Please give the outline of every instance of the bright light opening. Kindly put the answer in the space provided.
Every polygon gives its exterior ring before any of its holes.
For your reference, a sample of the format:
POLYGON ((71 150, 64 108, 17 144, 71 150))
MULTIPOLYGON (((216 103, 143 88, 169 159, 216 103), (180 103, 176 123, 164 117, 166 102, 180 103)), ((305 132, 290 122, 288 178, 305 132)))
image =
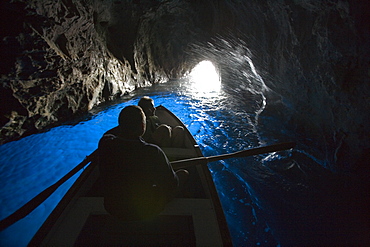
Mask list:
POLYGON ((189 77, 192 89, 194 92, 203 93, 219 92, 221 88, 221 81, 220 76, 214 65, 209 61, 205 60, 196 65, 192 70, 189 75, 189 77))

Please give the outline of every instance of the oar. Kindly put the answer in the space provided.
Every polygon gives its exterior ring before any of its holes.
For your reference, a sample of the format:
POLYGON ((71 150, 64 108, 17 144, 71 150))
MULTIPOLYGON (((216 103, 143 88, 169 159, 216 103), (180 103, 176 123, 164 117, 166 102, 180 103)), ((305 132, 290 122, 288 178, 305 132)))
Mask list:
POLYGON ((41 204, 66 181, 74 175, 81 169, 91 162, 97 155, 98 149, 88 156, 78 165, 69 172, 63 177, 55 183, 43 191, 9 216, 0 221, 0 231, 1 231, 28 215, 30 213, 41 204))
MULTIPOLYGON (((30 213, 41 204, 60 186, 66 181, 74 175, 81 169, 91 162, 92 160, 96 158, 98 150, 96 150, 88 156, 78 165, 58 181, 40 193, 20 208, 10 215, 4 219, 0 221, 0 231, 1 231, 28 215, 30 213)), ((295 142, 288 142, 250 149, 233 153, 214 156, 208 157, 200 157, 170 162, 174 169, 183 168, 191 166, 198 164, 205 164, 209 162, 225 159, 233 158, 238 157, 243 157, 278 151, 289 149, 295 146, 295 142)))
POLYGON ((206 157, 199 157, 181 160, 171 162, 172 167, 175 169, 184 168, 192 166, 198 164, 207 164, 205 163, 221 160, 232 158, 240 157, 244 157, 261 154, 280 151, 289 149, 293 148, 296 144, 295 142, 283 142, 285 143, 281 143, 255 148, 245 150, 232 153, 214 156, 206 157))

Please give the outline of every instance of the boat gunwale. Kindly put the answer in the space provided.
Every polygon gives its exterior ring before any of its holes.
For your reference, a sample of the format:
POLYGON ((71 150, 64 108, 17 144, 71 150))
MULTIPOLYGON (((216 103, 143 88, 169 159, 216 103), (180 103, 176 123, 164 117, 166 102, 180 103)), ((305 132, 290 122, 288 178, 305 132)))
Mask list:
MULTIPOLYGON (((98 162, 90 162, 84 169, 83 171, 47 218, 31 240, 28 246, 39 246, 49 238, 51 229, 55 227, 63 214, 67 211, 69 207, 73 207, 72 201, 78 200, 79 196, 78 195, 82 193, 81 190, 90 177, 90 176, 96 168, 98 162)), ((213 204, 218 224, 219 232, 224 246, 232 246, 232 243, 230 234, 226 220, 211 173, 210 172, 207 165, 197 165, 198 169, 201 169, 207 184, 208 191, 210 194, 211 200, 213 204)), ((185 131, 195 150, 198 157, 204 157, 199 147, 194 138, 188 129, 176 115, 163 106, 158 106, 156 110, 161 110, 165 111, 176 121, 182 126, 183 126, 185 131)))

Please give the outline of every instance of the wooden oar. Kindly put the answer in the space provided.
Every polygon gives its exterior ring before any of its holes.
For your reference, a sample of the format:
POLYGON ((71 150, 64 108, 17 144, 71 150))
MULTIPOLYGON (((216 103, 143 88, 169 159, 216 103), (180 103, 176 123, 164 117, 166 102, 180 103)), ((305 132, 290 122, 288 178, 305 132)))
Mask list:
MULTIPOLYGON (((66 181, 87 165, 97 157, 98 149, 88 156, 78 165, 58 181, 40 193, 20 208, 10 215, 4 219, 0 221, 0 231, 1 231, 28 215, 30 213, 41 204, 60 186, 66 181)), ((295 146, 294 142, 283 143, 277 144, 245 150, 233 153, 214 156, 208 157, 200 157, 170 162, 174 169, 183 168, 191 166, 198 164, 205 164, 209 162, 225 159, 233 158, 238 157, 243 157, 266 153, 279 151, 289 149, 295 146)))
POLYGON ((93 153, 86 157, 83 161, 55 183, 43 191, 9 216, 0 221, 0 231, 1 231, 18 221, 26 216, 30 213, 41 204, 66 181, 74 175, 88 164, 97 157, 98 149, 93 152, 93 153))
POLYGON ((172 167, 175 169, 184 168, 198 164, 207 164, 205 163, 221 160, 232 158, 240 157, 244 157, 261 154, 279 151, 290 149, 294 147, 296 143, 294 142, 284 142, 286 143, 281 143, 255 148, 250 149, 236 152, 232 153, 214 156, 206 157, 199 157, 182 160, 175 161, 171 162, 172 167))

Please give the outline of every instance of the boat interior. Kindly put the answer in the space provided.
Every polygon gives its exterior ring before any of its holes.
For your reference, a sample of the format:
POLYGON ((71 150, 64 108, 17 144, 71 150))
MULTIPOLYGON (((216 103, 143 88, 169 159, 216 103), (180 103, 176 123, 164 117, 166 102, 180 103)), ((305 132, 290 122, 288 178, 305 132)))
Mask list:
MULTIPOLYGON (((46 237, 45 245, 58 246, 222 246, 222 235, 216 215, 215 208, 211 193, 216 193, 215 189, 209 187, 211 177, 209 173, 204 172, 205 167, 198 165, 187 168, 189 172, 189 178, 183 189, 179 191, 175 199, 170 202, 161 214, 152 220, 144 221, 121 221, 106 212, 103 205, 102 187, 97 166, 92 163, 85 171, 85 176, 81 176, 74 185, 77 191, 69 191, 73 196, 66 202, 67 206, 63 206, 63 201, 57 206, 56 213, 60 207, 60 216, 55 225, 49 228, 51 232, 46 237)), ((169 148, 164 150, 170 160, 177 160, 202 156, 199 148, 190 135, 186 141, 186 148, 169 148)), ((44 228, 48 229, 47 222, 44 228)))

